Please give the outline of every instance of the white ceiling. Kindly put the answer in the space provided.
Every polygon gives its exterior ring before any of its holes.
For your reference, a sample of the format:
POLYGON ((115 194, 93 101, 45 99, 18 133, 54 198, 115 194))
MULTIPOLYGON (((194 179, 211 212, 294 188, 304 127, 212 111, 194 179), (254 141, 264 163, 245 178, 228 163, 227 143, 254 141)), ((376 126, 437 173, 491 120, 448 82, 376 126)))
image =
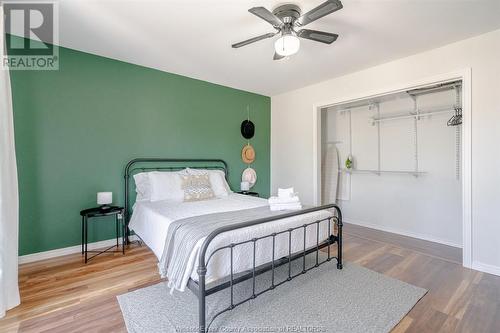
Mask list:
MULTIPOLYGON (((230 44, 268 32, 273 32, 273 27, 246 11, 253 6, 263 6, 271 10, 283 1, 269 0, 179 0, 172 1, 150 0, 60 0, 60 45, 67 47, 228 86, 270 96, 443 45, 500 28, 500 0, 371 0, 357 1, 345 0, 343 9, 310 24, 307 28, 338 33, 340 38, 330 46, 302 39, 300 52, 286 61, 273 61, 273 38, 238 49, 232 49, 230 44)), ((305 12, 320 4, 323 0, 295 0, 305 12)))

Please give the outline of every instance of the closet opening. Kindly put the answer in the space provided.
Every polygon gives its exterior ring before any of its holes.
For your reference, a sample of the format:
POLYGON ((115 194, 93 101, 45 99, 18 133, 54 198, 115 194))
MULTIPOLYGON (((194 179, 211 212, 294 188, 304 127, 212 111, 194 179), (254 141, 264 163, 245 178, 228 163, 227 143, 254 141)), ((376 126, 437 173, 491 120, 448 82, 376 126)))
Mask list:
MULTIPOLYGON (((470 144, 469 139, 464 143, 464 79, 460 78, 401 90, 316 107, 317 141, 316 152, 317 164, 317 203, 327 203, 336 202, 341 207, 346 223, 362 226, 464 249, 463 262, 467 267, 470 248, 470 236, 466 227, 471 222, 463 220, 468 216, 464 204, 469 194, 464 195, 464 189, 469 189, 464 183, 464 146, 470 144)), ((466 175, 467 183, 471 175, 466 175)))

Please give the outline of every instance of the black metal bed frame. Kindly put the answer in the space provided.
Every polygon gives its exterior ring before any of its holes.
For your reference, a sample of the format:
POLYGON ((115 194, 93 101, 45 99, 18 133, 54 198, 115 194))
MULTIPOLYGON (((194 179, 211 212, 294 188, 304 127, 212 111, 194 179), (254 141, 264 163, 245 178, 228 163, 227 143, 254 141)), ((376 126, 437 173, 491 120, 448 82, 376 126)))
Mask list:
MULTIPOLYGON (((204 241, 201 247, 197 271, 198 275, 198 281, 189 278, 188 287, 198 298, 199 306, 199 332, 203 333, 208 332, 211 325, 218 316, 271 290, 329 261, 336 259, 338 269, 342 269, 342 214, 340 208, 334 203, 321 206, 304 209, 274 216, 221 227, 210 233, 204 241), (336 210, 336 216, 326 218, 263 236, 231 244, 214 249, 207 259, 206 257, 208 248, 211 242, 220 234, 247 227, 328 209, 336 210), (214 255, 223 250, 230 250, 230 272, 229 281, 219 283, 207 289, 206 280, 207 267, 214 255), (251 270, 240 273, 235 278, 233 268, 233 254, 235 246, 253 243, 253 266, 251 270), (214 314, 207 326, 206 309, 206 297, 226 288, 230 288, 230 303, 228 307, 214 314), (272 238, 272 258, 271 262, 256 266, 256 241, 272 238), (234 299, 234 286, 239 283, 252 279, 252 292, 251 296, 237 302, 234 299), (288 255, 280 258, 275 258, 275 242, 276 236, 288 233, 288 255), (303 250, 292 254, 292 232, 303 228, 303 250), (271 270, 271 284, 268 288, 256 292, 256 277, 271 270), (316 245, 306 249, 307 226, 316 225, 316 245), (275 268, 288 264, 288 278, 275 284, 275 268), (328 223, 328 236, 326 240, 320 242, 320 223, 328 223), (292 275, 292 261, 302 259, 302 271, 292 275), (315 264, 310 267, 306 267, 306 255, 316 253, 315 264), (319 251, 327 246, 327 259, 319 261, 319 251), (337 242, 337 256, 331 256, 330 246, 337 242), (337 234, 335 235, 331 221, 335 221, 337 228, 337 234)), ((227 180, 228 172, 228 167, 226 162, 220 159, 180 159, 158 158, 137 158, 128 162, 125 168, 125 222, 128 227, 130 211, 130 177, 136 171, 169 170, 180 170, 186 167, 204 169, 216 169, 223 170, 227 180), (172 163, 178 165, 159 167, 133 167, 135 164, 143 164, 156 163, 172 163)), ((127 236, 129 231, 127 226, 127 236)))

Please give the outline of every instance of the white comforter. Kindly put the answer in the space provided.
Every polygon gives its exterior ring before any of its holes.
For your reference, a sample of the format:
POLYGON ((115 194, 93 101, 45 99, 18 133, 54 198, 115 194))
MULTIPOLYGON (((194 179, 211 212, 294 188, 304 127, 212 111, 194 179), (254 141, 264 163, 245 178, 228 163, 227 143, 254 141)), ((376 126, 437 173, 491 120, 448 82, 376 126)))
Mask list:
MULTIPOLYGON (((250 196, 231 194, 228 197, 211 200, 181 203, 168 201, 150 202, 136 202, 129 226, 151 249, 159 260, 163 253, 168 227, 173 221, 185 218, 207 214, 255 208, 268 205, 267 200, 250 196)), ((233 242, 245 241, 255 237, 263 236, 332 216, 332 212, 324 211, 316 212, 241 229, 222 234, 215 238, 211 243, 207 252, 207 257, 217 248, 233 242)), ((220 279, 230 274, 229 255, 229 250, 223 250, 213 256, 207 269, 207 283, 220 279)), ((252 244, 234 247, 234 273, 240 272, 253 267, 252 244)), ((256 252, 256 266, 271 261, 272 255, 272 238, 257 241, 256 252)), ((201 239, 191 253, 189 261, 188 270, 184 276, 181 291, 183 291, 190 277, 194 280, 198 280, 196 269, 198 262, 198 254, 204 239, 201 239)), ((288 255, 288 233, 276 237, 275 259, 288 255)), ((303 232, 300 228, 292 233, 292 252, 303 250, 303 232)), ((316 225, 312 225, 307 228, 306 239, 306 247, 314 246, 317 240, 316 225)), ((320 226, 320 241, 327 239, 327 224, 323 222, 320 226)))

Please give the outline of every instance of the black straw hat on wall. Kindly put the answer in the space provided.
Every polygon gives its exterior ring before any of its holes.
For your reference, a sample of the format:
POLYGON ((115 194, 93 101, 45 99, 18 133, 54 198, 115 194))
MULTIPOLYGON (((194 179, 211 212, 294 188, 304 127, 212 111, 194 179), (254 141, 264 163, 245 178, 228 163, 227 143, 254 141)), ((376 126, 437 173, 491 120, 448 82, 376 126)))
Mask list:
POLYGON ((241 133, 242 135, 245 139, 249 139, 253 138, 255 131, 255 127, 253 123, 249 120, 244 120, 241 125, 241 133))

